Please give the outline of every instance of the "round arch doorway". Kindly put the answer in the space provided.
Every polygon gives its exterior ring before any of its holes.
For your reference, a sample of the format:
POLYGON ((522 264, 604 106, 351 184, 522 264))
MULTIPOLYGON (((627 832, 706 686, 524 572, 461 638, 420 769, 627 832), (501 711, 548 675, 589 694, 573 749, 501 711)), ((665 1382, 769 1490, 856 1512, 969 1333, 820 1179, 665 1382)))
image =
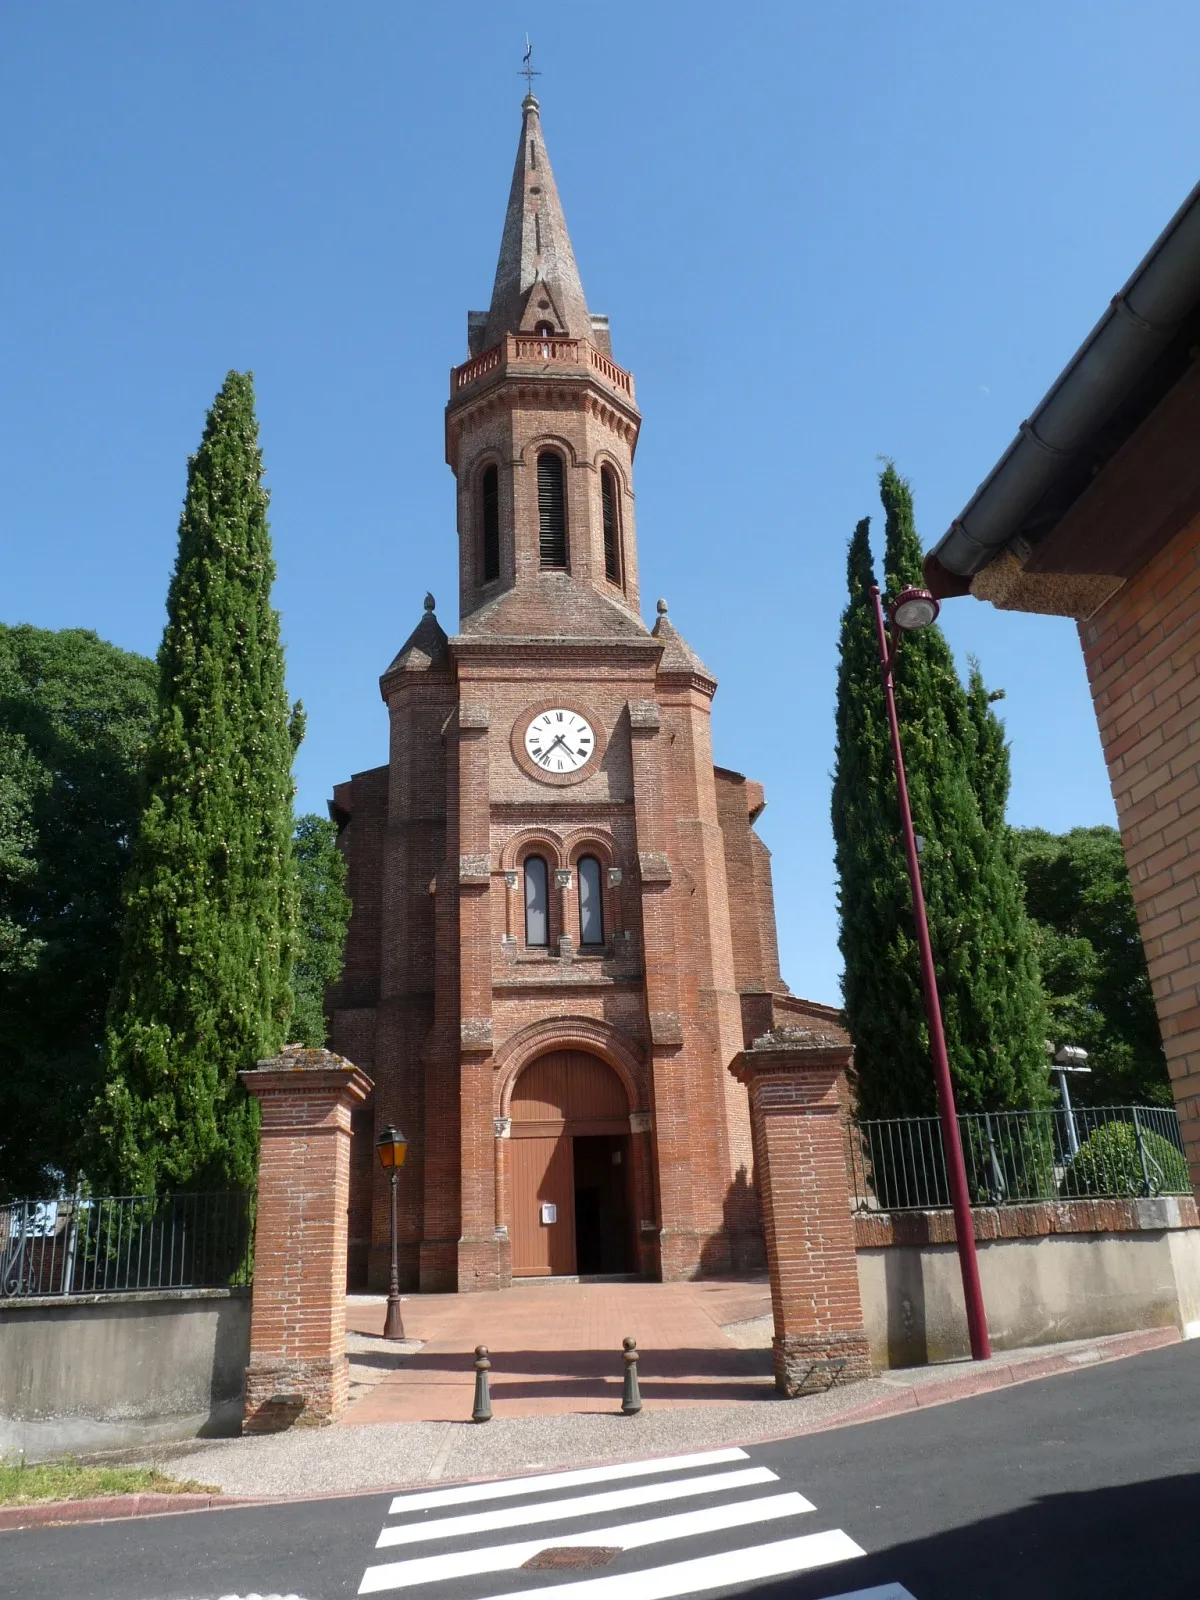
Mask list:
POLYGON ((512 1272, 514 1277, 628 1274, 635 1271, 633 1174, 628 1095, 619 1077, 601 1058, 581 1050, 563 1050, 540 1055, 519 1074, 510 1099, 509 1187, 512 1272))

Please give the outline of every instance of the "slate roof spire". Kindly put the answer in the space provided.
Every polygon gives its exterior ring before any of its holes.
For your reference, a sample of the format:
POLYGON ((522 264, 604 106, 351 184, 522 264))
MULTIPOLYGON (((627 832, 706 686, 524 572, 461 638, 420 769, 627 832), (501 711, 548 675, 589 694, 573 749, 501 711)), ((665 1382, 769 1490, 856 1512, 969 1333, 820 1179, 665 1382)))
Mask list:
POLYGON ((540 324, 551 324, 555 333, 581 338, 593 338, 592 325, 541 128, 539 101, 529 92, 522 103, 522 129, 505 220, 492 296, 481 349, 497 344, 506 333, 534 332, 540 324))

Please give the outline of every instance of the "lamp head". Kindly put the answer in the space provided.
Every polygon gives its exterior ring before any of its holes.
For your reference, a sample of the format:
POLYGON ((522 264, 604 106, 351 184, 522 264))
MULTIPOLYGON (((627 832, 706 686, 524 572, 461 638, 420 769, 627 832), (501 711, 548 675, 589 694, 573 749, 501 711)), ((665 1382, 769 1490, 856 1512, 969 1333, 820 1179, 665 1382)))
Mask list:
POLYGON ((382 1167, 386 1170, 392 1170, 403 1166, 406 1158, 408 1142, 404 1135, 391 1124, 381 1130, 376 1140, 376 1147, 382 1167))
POLYGON ((916 588, 907 588, 900 593, 890 607, 891 620, 896 627, 904 631, 914 631, 932 624, 937 618, 940 608, 938 600, 927 590, 916 588))

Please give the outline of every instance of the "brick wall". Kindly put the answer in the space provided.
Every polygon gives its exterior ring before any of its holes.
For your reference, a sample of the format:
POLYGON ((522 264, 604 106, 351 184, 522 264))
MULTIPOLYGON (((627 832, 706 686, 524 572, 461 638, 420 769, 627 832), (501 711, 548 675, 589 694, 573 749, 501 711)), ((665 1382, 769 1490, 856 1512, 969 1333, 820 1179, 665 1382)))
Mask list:
POLYGON ((1117 811, 1175 1098, 1194 1182, 1200 1183, 1200 873, 1200 518, 1196 518, 1079 629, 1117 811))

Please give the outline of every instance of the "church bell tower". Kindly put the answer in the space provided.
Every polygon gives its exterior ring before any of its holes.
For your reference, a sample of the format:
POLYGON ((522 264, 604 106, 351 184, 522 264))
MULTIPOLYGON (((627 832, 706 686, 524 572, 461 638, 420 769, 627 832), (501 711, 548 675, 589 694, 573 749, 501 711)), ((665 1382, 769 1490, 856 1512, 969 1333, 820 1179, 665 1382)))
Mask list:
POLYGON ((716 680, 674 627, 661 600, 653 632, 640 616, 632 466, 641 423, 631 375, 613 361, 607 318, 589 312, 544 140, 538 101, 527 95, 489 309, 468 314, 467 360, 452 369, 445 420, 447 460, 457 481, 459 628, 448 637, 428 596, 424 616, 380 681, 392 729, 389 763, 338 786, 333 801, 354 904, 344 978, 332 996, 332 1043, 374 1078, 374 1097, 355 1130, 351 1201, 352 1281, 387 1282, 388 1191, 371 1163, 374 1134, 391 1122, 408 1134, 410 1155, 400 1179, 401 1272, 406 1287, 440 1291, 502 1288, 521 1277, 626 1273, 670 1280, 764 1264, 745 1092, 726 1069, 747 1041, 775 1026, 833 1017, 790 996, 778 973, 769 855, 752 827, 764 804, 761 786, 712 763, 710 716, 716 680))
POLYGON ((468 313, 468 361, 453 370, 446 419, 447 460, 457 478, 460 555, 460 629, 465 634, 621 636, 646 632, 640 620, 631 469, 640 425, 631 375, 612 361, 607 318, 588 310, 542 132, 538 102, 530 93, 522 105, 522 127, 489 310, 468 313))

